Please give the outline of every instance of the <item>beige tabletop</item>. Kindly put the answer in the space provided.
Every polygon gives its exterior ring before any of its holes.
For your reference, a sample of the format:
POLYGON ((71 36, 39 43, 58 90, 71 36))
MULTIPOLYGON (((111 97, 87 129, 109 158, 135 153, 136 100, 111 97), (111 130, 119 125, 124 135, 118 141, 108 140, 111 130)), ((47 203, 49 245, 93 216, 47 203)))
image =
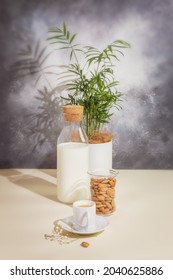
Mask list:
POLYGON ((56 195, 56 170, 10 169, 8 170, 0 170, 0 259, 54 259, 67 260, 85 259, 89 260, 110 259, 114 260, 127 259, 173 259, 173 171, 169 170, 119 170, 119 174, 117 178, 116 197, 116 205, 117 209, 115 213, 107 218, 110 223, 108 227, 101 233, 89 236, 79 236, 63 231, 57 226, 58 220, 72 215, 72 207, 58 202, 56 195), (87 249, 80 246, 83 241, 89 242, 90 246, 87 249))

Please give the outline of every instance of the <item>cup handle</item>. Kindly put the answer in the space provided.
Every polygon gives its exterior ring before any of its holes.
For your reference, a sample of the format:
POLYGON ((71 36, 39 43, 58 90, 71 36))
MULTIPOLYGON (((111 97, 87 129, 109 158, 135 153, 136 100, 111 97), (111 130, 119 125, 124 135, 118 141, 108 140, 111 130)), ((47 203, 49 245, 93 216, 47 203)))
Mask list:
POLYGON ((86 223, 87 224, 83 225, 83 227, 87 227, 89 223, 90 215, 90 213, 86 212, 83 218, 84 219, 86 219, 86 223))
POLYGON ((88 227, 90 218, 90 213, 87 212, 87 224, 86 224, 88 227))

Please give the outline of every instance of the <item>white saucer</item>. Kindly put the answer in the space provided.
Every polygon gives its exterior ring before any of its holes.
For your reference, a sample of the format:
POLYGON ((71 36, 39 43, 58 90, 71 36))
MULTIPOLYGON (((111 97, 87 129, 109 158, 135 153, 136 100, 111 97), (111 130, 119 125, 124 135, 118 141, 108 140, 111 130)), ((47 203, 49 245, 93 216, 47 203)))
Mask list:
POLYGON ((62 228, 70 232, 84 235, 93 234, 103 231, 109 224, 108 220, 104 217, 99 215, 96 215, 96 224, 92 230, 83 229, 79 230, 75 229, 73 221, 73 216, 68 217, 60 220, 58 222, 61 227, 62 228))

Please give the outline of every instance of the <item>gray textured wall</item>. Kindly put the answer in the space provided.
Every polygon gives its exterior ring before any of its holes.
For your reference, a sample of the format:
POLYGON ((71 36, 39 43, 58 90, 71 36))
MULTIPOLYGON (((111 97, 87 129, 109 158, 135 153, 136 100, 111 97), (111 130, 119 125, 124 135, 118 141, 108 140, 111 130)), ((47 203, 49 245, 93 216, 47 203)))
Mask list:
MULTIPOLYGON (((111 126, 112 131, 116 134, 118 144, 114 144, 114 168, 168 169, 173 167, 173 46, 173 1, 169 0, 140 1, 136 0, 109 0, 105 1, 87 0, 76 1, 60 0, 21 0, 15 1, 11 0, 0 0, 0 6, 0 121, 0 167, 40 167, 51 168, 56 167, 56 140, 61 129, 59 101, 55 104, 55 93, 51 93, 57 82, 56 77, 48 74, 41 77, 36 85, 37 74, 21 77, 16 70, 17 53, 26 50, 27 45, 31 46, 33 53, 39 40, 39 52, 47 45, 46 41, 48 28, 59 25, 65 20, 72 32, 77 32, 79 42, 88 45, 94 45, 101 48, 116 39, 123 39, 131 43, 132 48, 126 51, 125 55, 117 65, 117 78, 120 82, 118 89, 124 92, 123 110, 119 112, 115 111, 111 126), (44 87, 47 87, 48 95, 44 91, 44 87), (43 94, 39 93, 38 89, 42 90, 43 94)), ((65 54, 53 53, 46 62, 48 64, 61 64, 66 62, 65 54)), ((49 46, 44 53, 49 52, 49 46)), ((27 74, 24 68, 23 74, 27 74)))

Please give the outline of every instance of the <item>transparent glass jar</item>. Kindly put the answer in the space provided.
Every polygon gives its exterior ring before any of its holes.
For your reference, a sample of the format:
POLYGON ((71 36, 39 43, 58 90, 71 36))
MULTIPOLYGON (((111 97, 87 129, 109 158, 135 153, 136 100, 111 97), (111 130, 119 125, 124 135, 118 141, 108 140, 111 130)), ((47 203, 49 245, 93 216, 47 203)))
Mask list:
POLYGON ((115 200, 115 195, 116 177, 118 173, 118 171, 112 170, 94 170, 96 171, 92 171, 88 172, 90 176, 90 182, 91 200, 95 201, 96 203, 96 213, 99 215, 109 215, 113 213, 116 209, 115 200))
POLYGON ((67 105, 62 108, 63 109, 64 125, 62 130, 58 138, 57 145, 57 196, 60 201, 66 203, 72 203, 77 200, 84 199, 89 199, 90 197, 89 180, 87 172, 88 172, 89 155, 88 148, 88 140, 86 135, 82 127, 83 110, 83 106, 75 105, 67 105))

